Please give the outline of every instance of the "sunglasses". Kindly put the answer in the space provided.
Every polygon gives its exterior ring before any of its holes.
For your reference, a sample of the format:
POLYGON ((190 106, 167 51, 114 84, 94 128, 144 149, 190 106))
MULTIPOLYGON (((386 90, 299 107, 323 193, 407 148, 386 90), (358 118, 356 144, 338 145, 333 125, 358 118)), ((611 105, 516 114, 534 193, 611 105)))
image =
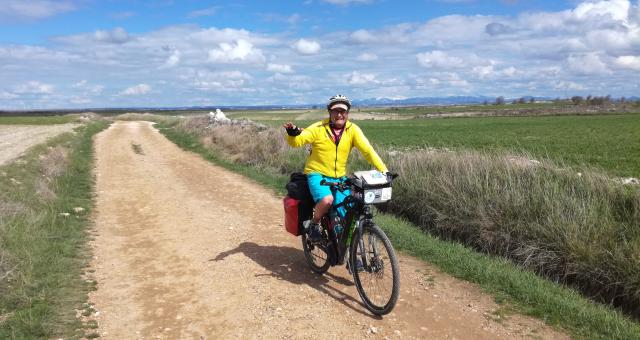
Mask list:
POLYGON ((329 111, 333 114, 339 115, 343 115, 343 116, 348 114, 348 111, 346 111, 342 109, 336 109, 329 111))

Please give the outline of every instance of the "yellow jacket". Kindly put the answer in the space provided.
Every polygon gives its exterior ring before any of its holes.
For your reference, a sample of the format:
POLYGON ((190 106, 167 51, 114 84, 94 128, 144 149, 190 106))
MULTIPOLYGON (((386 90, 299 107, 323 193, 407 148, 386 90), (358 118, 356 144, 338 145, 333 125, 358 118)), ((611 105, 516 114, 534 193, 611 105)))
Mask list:
POLYGON ((296 136, 286 136, 288 144, 293 147, 299 147, 306 144, 311 144, 311 153, 305 164, 304 173, 319 173, 329 177, 341 177, 346 175, 346 169, 347 159, 351 150, 354 146, 358 149, 369 163, 382 172, 386 172, 387 168, 379 156, 372 147, 360 128, 355 124, 349 121, 346 122, 344 130, 338 144, 334 143, 331 129, 329 125, 329 119, 314 123, 302 131, 300 135, 296 136))

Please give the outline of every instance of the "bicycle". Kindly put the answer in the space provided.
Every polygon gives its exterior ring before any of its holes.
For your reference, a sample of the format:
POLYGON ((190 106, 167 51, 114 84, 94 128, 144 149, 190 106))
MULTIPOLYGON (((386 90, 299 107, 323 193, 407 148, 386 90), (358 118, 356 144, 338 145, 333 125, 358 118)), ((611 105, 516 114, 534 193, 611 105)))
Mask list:
POLYGON ((388 314, 395 306, 399 293, 399 267, 393 246, 384 232, 373 220, 373 205, 386 202, 391 199, 391 183, 397 174, 388 177, 376 171, 361 171, 354 174, 342 182, 328 182, 324 179, 320 184, 329 186, 347 195, 344 201, 332 207, 327 215, 321 219, 322 235, 321 241, 313 242, 307 237, 307 232, 302 232, 302 243, 306 260, 313 272, 321 274, 327 271, 331 266, 342 265, 347 257, 347 267, 353 276, 358 292, 367 309, 378 316, 388 314), (342 218, 337 210, 343 206, 346 212, 342 218), (385 177, 383 182, 380 176, 385 177))

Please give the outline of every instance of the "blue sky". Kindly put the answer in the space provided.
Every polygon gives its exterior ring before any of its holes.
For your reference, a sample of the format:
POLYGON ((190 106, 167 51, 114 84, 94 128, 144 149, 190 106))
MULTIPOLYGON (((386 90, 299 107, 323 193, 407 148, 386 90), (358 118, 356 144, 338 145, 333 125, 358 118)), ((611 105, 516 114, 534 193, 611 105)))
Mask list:
POLYGON ((353 98, 476 95, 516 97, 528 95, 541 96, 602 95, 625 96, 640 95, 640 6, 637 1, 517 1, 432 0, 412 1, 371 0, 238 1, 163 0, 159 1, 83 0, 1 0, 0 9, 0 109, 68 108, 140 106, 244 105, 320 103, 334 93, 344 93, 353 98))

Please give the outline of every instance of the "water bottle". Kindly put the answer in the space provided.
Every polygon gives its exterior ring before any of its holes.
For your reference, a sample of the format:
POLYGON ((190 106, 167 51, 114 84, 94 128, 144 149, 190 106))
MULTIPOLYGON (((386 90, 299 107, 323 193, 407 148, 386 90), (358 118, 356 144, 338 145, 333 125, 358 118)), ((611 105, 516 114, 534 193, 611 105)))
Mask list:
POLYGON ((343 232, 342 219, 337 215, 333 217, 333 230, 337 237, 339 235, 343 232))

